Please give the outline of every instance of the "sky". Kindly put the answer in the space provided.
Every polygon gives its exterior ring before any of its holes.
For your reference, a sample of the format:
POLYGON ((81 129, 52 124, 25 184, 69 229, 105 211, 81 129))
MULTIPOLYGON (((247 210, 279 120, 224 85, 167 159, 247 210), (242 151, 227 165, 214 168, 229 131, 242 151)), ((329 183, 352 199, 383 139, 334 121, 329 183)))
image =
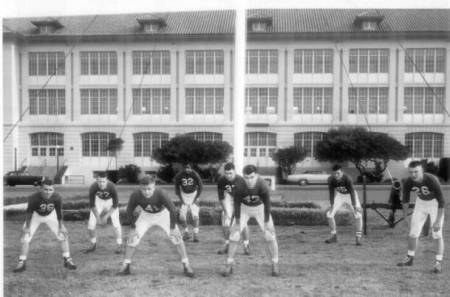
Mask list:
POLYGON ((379 0, 375 1, 359 0, 316 0, 312 1, 290 0, 180 0, 168 0, 164 1, 158 0, 74 0, 0 0, 1 16, 5 18, 16 17, 51 16, 88 14, 111 14, 168 11, 193 10, 233 9, 238 7, 259 8, 374 8, 450 8, 449 0, 379 0))

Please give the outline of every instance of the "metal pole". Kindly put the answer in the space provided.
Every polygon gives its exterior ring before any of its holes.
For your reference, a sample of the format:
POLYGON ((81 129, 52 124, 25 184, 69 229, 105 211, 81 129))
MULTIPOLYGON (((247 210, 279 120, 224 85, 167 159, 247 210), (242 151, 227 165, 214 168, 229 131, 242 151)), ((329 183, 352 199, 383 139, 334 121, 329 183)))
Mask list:
POLYGON ((56 174, 54 182, 58 184, 59 184, 59 175, 58 177, 59 173, 59 146, 56 146, 56 174))
POLYGON ((364 235, 367 235, 367 209, 366 207, 367 203, 367 199, 366 182, 366 176, 364 172, 362 176, 363 182, 363 220, 363 231, 364 235))
POLYGON ((17 172, 17 148, 14 148, 14 171, 17 172))
POLYGON ((246 11, 242 4, 236 11, 235 36, 235 41, 234 78, 234 102, 233 106, 234 130, 233 155, 236 172, 241 173, 244 165, 244 151, 245 129, 245 72, 246 50, 246 11))

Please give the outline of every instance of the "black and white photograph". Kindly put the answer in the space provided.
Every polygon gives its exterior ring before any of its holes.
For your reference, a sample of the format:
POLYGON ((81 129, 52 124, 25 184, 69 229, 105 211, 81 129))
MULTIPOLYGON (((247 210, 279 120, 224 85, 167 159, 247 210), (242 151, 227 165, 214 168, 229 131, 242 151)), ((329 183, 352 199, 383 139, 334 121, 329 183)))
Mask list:
POLYGON ((415 1, 319 0, 309 3, 291 0, 172 1, 78 0, 2 0, 0 16, 2 23, 1 69, 2 173, 0 227, 0 296, 11 297, 173 297, 291 297, 298 296, 381 297, 450 296, 450 218, 450 159, 450 7, 447 0, 415 1))

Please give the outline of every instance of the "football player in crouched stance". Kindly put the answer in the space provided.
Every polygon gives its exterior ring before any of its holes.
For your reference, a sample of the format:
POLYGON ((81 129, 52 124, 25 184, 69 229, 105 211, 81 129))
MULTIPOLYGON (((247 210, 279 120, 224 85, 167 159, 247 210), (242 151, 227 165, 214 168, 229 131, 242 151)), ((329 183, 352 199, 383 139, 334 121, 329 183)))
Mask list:
POLYGON ((187 222, 187 214, 190 210, 193 220, 193 242, 199 242, 198 232, 199 234, 199 197, 202 192, 203 186, 202 181, 198 173, 193 169, 191 164, 185 162, 184 169, 179 172, 174 178, 175 190, 176 195, 179 197, 181 203, 180 214, 180 220, 184 228, 183 240, 189 240, 190 238, 187 222))
POLYGON ((246 227, 250 218, 255 218, 259 226, 263 232, 268 249, 268 254, 271 259, 272 265, 272 276, 279 276, 278 251, 278 245, 274 226, 270 211, 270 191, 265 181, 257 174, 257 168, 253 165, 246 165, 243 170, 244 178, 247 186, 247 190, 245 194, 234 195, 234 210, 235 220, 230 232, 230 244, 225 267, 221 274, 224 276, 230 276, 233 272, 234 257, 238 244, 242 230, 246 227))
POLYGON ((21 238, 21 253, 19 257, 19 261, 17 266, 14 270, 14 272, 23 272, 26 268, 26 261, 29 250, 29 245, 32 238, 41 223, 45 223, 57 237, 61 244, 62 254, 64 261, 64 267, 70 270, 74 270, 77 268, 70 256, 68 234, 66 229, 62 222, 62 205, 61 196, 54 191, 53 182, 46 178, 42 183, 39 191, 31 195, 28 199, 28 206, 26 212, 26 220, 23 227, 23 235, 21 238))
POLYGON ((358 246, 362 245, 361 241, 362 233, 362 211, 359 199, 357 193, 354 189, 350 177, 344 174, 340 165, 336 165, 332 167, 333 173, 328 179, 329 194, 330 204, 331 204, 330 209, 326 214, 331 231, 331 237, 325 240, 325 243, 337 243, 337 236, 336 223, 334 218, 337 211, 346 203, 352 211, 356 221, 356 245, 358 246))
MULTIPOLYGON (((247 187, 245 181, 241 176, 236 174, 234 163, 226 163, 224 166, 224 175, 219 178, 217 185, 219 201, 222 207, 222 227, 225 240, 224 246, 218 250, 218 254, 227 254, 229 247, 230 240, 229 242, 230 229, 234 216, 234 196, 240 193, 247 191, 247 187)), ((250 255, 249 242, 249 232, 248 227, 245 227, 242 233, 244 248, 244 255, 250 255)))
POLYGON ((442 231, 444 220, 444 215, 445 201, 443 196, 441 187, 437 178, 430 174, 423 172, 423 167, 419 161, 412 161, 408 166, 409 178, 403 183, 403 210, 405 223, 409 207, 410 195, 411 191, 415 192, 417 196, 416 202, 411 219, 407 255, 404 261, 397 264, 399 266, 412 266, 418 239, 424 224, 429 214, 432 224, 432 235, 435 240, 437 249, 435 258, 436 260, 433 270, 436 274, 442 272, 442 264, 444 248, 444 241, 442 231))
POLYGON ((96 231, 96 224, 105 225, 109 217, 111 217, 111 221, 113 226, 116 237, 116 242, 117 246, 115 250, 115 254, 119 254, 123 251, 122 244, 122 231, 119 217, 118 196, 116 188, 114 184, 106 179, 106 172, 99 172, 96 178, 96 182, 91 185, 89 192, 89 205, 91 209, 88 224, 88 230, 90 238, 90 246, 83 252, 86 253, 95 252, 97 244, 96 231))
POLYGON ((177 216, 177 210, 165 191, 161 189, 156 189, 155 180, 154 176, 144 176, 140 181, 140 189, 132 193, 129 200, 127 208, 127 215, 131 223, 131 230, 127 242, 124 261, 118 275, 126 275, 130 274, 130 268, 131 260, 135 252, 136 247, 149 228, 153 226, 158 226, 162 228, 169 237, 171 241, 175 246, 181 258, 184 270, 184 274, 189 277, 194 277, 194 272, 190 266, 185 247, 181 234, 176 224, 177 216), (136 220, 134 220, 133 212, 138 205, 143 209, 136 220))

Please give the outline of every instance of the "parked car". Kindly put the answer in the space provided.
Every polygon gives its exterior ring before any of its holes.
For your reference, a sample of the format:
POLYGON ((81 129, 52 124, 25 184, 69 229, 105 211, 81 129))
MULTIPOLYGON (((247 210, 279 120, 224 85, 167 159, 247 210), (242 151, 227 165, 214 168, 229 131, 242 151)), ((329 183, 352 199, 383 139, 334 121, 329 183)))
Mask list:
POLYGON ((13 171, 5 174, 4 179, 4 184, 9 185, 7 186, 24 185, 32 185, 36 186, 40 185, 44 178, 44 176, 35 175, 31 175, 27 172, 17 172, 13 171))
POLYGON ((287 180, 288 183, 295 183, 300 185, 317 184, 326 184, 329 176, 330 176, 330 174, 324 171, 319 171, 309 170, 299 174, 294 174, 288 175, 287 180))

